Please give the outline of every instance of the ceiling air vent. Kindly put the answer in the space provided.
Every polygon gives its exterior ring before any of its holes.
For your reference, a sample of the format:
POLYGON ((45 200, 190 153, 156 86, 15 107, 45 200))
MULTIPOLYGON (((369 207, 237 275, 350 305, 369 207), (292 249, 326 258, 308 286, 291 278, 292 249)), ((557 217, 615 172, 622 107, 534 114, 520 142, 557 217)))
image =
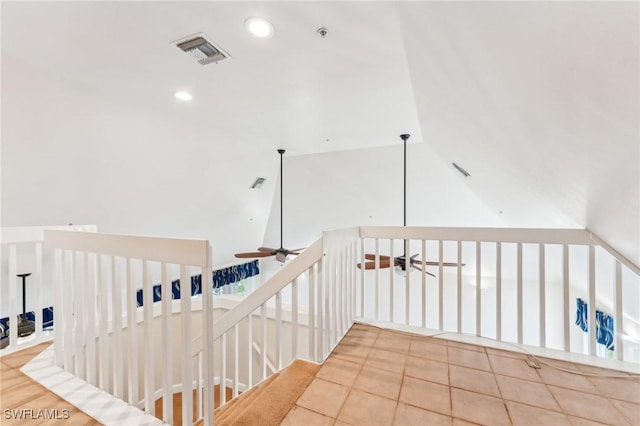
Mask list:
POLYGON ((200 64, 204 66, 213 63, 215 63, 230 57, 230 55, 200 35, 196 36, 192 36, 188 39, 184 39, 176 43, 176 46, 196 60, 200 64))

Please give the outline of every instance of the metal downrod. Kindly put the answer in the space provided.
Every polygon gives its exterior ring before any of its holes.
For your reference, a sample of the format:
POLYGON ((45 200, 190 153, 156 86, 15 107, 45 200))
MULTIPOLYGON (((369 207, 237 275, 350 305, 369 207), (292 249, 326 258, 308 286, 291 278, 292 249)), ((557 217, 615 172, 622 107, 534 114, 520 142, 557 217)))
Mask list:
POLYGON ((278 149, 278 153, 280 154, 280 171, 281 175, 280 188, 280 226, 280 248, 283 249, 283 155, 286 151, 283 149, 278 149))

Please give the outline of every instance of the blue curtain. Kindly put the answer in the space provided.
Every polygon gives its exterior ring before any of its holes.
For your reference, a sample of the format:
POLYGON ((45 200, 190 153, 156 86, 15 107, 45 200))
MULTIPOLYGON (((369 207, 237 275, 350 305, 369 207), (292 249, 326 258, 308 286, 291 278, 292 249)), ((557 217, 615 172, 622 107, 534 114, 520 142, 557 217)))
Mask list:
MULTIPOLYGON (((259 266, 258 259, 250 262, 233 266, 219 270, 214 270, 212 277, 212 288, 220 288, 225 286, 259 274, 259 266)), ((191 297, 202 293, 202 277, 200 274, 191 277, 191 297)), ((43 329, 48 328, 53 326, 53 307, 43 308, 43 329)), ((9 317, 0 318, 0 340, 8 338, 9 324, 9 317)), ((180 279, 172 281, 172 299, 177 300, 181 298, 181 292, 180 279)), ((161 301, 162 297, 161 288, 161 284, 153 285, 153 303, 161 301)), ((143 306, 143 290, 141 289, 136 292, 137 306, 139 307, 143 306)), ((35 321, 35 316, 34 312, 26 312, 27 320, 35 321)))
MULTIPOLYGON (((225 286, 259 274, 259 266, 258 259, 250 262, 225 268, 218 270, 214 270, 212 276, 212 287, 218 289, 225 286)), ((194 296, 202 293, 202 276, 199 274, 191 277, 191 295, 194 296)), ((181 298, 181 290, 180 279, 172 281, 172 299, 176 300, 181 298)), ((154 303, 161 300, 161 284, 153 286, 153 299, 154 303)), ((143 306, 143 290, 141 289, 136 292, 137 306, 139 307, 143 306)))
MULTIPOLYGON (((596 310, 596 341, 600 344, 604 345, 608 350, 614 350, 614 336, 615 330, 613 317, 599 310, 596 310)), ((579 326, 584 332, 588 332, 588 304, 584 302, 581 298, 576 298, 577 303, 576 318, 575 324, 579 326)))

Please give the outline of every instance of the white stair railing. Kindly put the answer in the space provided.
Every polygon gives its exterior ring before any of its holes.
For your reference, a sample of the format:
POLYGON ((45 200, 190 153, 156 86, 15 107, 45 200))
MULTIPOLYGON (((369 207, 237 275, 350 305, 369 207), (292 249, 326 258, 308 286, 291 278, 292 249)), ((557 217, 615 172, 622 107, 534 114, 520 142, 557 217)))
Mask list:
POLYGON ((5 355, 52 339, 52 333, 43 331, 43 326, 50 328, 50 324, 43 324, 43 311, 53 305, 53 282, 49 279, 51 275, 47 274, 51 255, 43 249, 44 233, 45 229, 54 230, 96 232, 96 225, 69 225, 62 226, 2 227, 1 233, 2 252, 7 253, 7 267, 2 269, 0 292, 3 306, 0 310, 0 318, 8 317, 8 329, 0 330, 6 339, 8 333, 8 345, 3 342, 0 355, 5 355), (26 311, 34 313, 34 323, 35 329, 33 334, 24 338, 18 338, 18 316, 22 314, 22 294, 19 290, 21 283, 17 274, 31 273, 26 282, 26 293, 31 296, 26 297, 26 311))
POLYGON ((93 385, 133 405, 138 402, 140 392, 144 397, 144 411, 155 416, 155 390, 158 379, 162 382, 163 412, 161 417, 166 422, 173 423, 173 383, 182 383, 182 424, 193 422, 193 384, 197 377, 193 375, 192 360, 192 315, 191 276, 194 271, 202 275, 203 293, 198 299, 201 304, 202 332, 205 337, 202 352, 203 376, 203 412, 206 424, 213 424, 212 336, 211 249, 207 240, 186 240, 77 232, 45 231, 45 244, 55 251, 55 312, 63 314, 56 317, 55 338, 55 359, 58 366, 93 385), (180 277, 182 292, 179 302, 171 299, 171 283, 174 276, 180 277), (162 285, 162 301, 154 304, 153 285, 159 281, 162 285), (142 286, 144 302, 142 307, 137 307, 136 290, 142 286), (180 371, 173 371, 174 357, 181 366, 180 371), (142 336, 138 336, 138 320, 142 323, 142 336), (156 377, 156 371, 162 371, 161 377, 156 377))
POLYGON ((356 306, 358 316, 366 319, 386 321, 443 331, 471 334, 500 341, 598 356, 614 357, 619 360, 638 362, 638 351, 625 351, 625 336, 639 334, 637 304, 640 271, 636 265, 616 252, 587 230, 556 229, 444 228, 420 227, 360 227, 361 263, 366 262, 364 253, 394 257, 417 254, 415 265, 432 273, 435 277, 419 272, 408 274, 380 267, 379 257, 374 258, 374 268, 359 270, 360 280, 356 306), (606 333, 605 328, 599 329, 597 316, 612 316, 615 327, 608 345, 612 352, 598 344, 597 332, 606 333), (585 328, 589 330, 587 343, 583 344, 582 331, 574 324, 577 297, 587 305, 585 328), (444 266, 447 261, 459 265, 452 267, 444 266), (435 261, 437 265, 430 267, 427 261, 435 261))
MULTIPOLYGON (((249 388, 265 379, 268 375, 280 370, 296 358, 317 362, 322 362, 350 327, 353 320, 353 303, 355 299, 355 266, 357 258, 357 228, 324 233, 322 238, 311 245, 299 255, 293 258, 261 286, 216 321, 214 325, 215 376, 219 378, 220 385, 229 383, 233 391, 233 397, 237 397, 239 387, 249 388), (257 346, 259 351, 253 350, 257 346)), ((221 385, 221 405, 226 403, 226 393, 221 385)), ((197 338, 193 345, 201 344, 201 340, 197 338)))

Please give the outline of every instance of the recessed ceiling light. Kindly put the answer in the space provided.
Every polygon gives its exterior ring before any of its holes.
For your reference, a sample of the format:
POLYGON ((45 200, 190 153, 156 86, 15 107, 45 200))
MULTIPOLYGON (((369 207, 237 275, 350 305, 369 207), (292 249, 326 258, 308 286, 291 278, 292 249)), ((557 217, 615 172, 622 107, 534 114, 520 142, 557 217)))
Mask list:
POLYGON ((249 17, 245 22, 245 27, 248 32, 257 37, 262 38, 269 38, 273 36, 274 32, 274 28, 272 24, 267 21, 263 19, 254 17, 249 17))
POLYGON ((183 91, 178 91, 174 93, 174 96, 178 99, 184 101, 188 101, 192 100, 192 96, 189 92, 183 91))

